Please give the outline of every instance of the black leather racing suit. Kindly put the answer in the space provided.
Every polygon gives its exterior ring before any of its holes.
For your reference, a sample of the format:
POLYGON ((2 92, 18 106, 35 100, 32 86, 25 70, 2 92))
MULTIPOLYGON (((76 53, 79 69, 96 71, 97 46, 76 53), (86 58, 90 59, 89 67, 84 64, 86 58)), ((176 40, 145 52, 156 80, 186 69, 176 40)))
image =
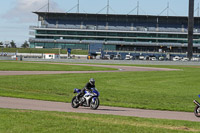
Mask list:
POLYGON ((89 81, 82 90, 81 88, 81 91, 77 96, 78 99, 84 95, 86 90, 89 91, 91 91, 91 88, 95 88, 95 85, 91 85, 89 81))

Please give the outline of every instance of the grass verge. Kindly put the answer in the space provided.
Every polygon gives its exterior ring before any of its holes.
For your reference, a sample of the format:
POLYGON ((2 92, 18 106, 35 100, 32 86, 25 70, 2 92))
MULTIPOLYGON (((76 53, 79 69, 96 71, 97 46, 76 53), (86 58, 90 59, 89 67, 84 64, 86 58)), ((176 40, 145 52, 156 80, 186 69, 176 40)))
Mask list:
POLYGON ((0 109, 0 131, 4 133, 12 133, 10 132, 18 133, 27 132, 25 133, 40 132, 58 132, 80 133, 87 132, 106 133, 104 132, 110 133, 114 132, 121 133, 154 133, 152 132, 159 133, 173 133, 196 132, 200 132, 200 123, 198 122, 181 121, 173 120, 150 119, 133 117, 116 116, 110 115, 83 114, 75 113, 52 112, 42 111, 18 110, 4 109, 0 109))

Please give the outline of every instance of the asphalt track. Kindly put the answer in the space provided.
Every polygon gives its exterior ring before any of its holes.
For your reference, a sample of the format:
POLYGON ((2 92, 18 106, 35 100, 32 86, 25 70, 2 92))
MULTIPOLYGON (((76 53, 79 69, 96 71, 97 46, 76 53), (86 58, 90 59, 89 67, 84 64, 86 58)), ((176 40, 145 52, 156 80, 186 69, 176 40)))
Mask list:
MULTIPOLYGON (((31 75, 48 74, 58 74, 75 73, 95 73, 112 72, 119 72, 136 71, 177 71, 177 69, 160 68, 146 67, 127 66, 118 66, 104 65, 100 65, 84 64, 73 64, 57 63, 48 63, 51 64, 57 64, 68 65, 73 66, 71 65, 87 66, 100 67, 115 68, 119 70, 107 71, 0 71, 0 75, 31 75)), ((39 62, 34 62, 37 63, 39 62)))
POLYGON ((195 121, 199 122, 200 120, 200 118, 195 117, 193 113, 187 112, 180 112, 168 111, 148 110, 138 109, 126 108, 118 107, 98 106, 100 107, 96 110, 91 110, 90 108, 82 107, 75 109, 72 108, 70 103, 56 102, 45 101, 35 100, 24 99, 16 98, 0 97, 0 108, 19 109, 33 110, 46 111, 50 111, 69 112, 83 113, 102 114, 116 115, 125 116, 130 116, 148 118, 152 118, 167 119, 178 120, 195 121))
MULTIPOLYGON (((83 113, 104 114, 116 115, 125 116, 131 116, 149 118, 169 119, 176 120, 196 121, 199 122, 200 120, 199 118, 195 117, 193 113, 187 112, 162 111, 156 110, 147 110, 139 109, 127 108, 115 107, 101 106, 96 110, 92 110, 88 108, 80 107, 78 109, 74 109, 72 108, 70 103, 54 102, 46 101, 34 100, 15 98, 4 97, 0 97, 0 108, 19 109, 37 110, 44 111, 50 111, 71 112, 83 113)), ((156 68, 144 67, 122 66, 97 65, 81 64, 65 64, 68 65, 78 65, 91 66, 106 67, 115 68, 119 70, 109 71, 0 71, 0 75, 26 75, 49 74, 53 74, 72 73, 88 73, 109 72, 115 72, 136 71, 177 71, 177 69, 156 68)), ((54 64, 63 64, 61 63, 51 63, 54 64)))

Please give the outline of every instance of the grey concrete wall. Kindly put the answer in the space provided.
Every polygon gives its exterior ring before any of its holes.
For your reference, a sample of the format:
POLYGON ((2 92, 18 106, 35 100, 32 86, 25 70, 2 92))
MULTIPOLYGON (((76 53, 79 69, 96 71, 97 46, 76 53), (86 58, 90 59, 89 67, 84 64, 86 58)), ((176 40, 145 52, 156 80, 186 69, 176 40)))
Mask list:
POLYGON ((7 56, 0 56, 0 60, 17 60, 15 59, 10 58, 12 57, 7 56))
MULTIPOLYGON (((35 61, 52 62, 60 62, 77 63, 94 63, 111 64, 133 64, 150 65, 200 65, 200 62, 186 61, 154 61, 138 60, 95 60, 79 59, 48 59, 32 58, 24 58, 21 60, 26 61, 35 61)), ((17 60, 15 59, 11 59, 11 57, 8 57, 0 56, 0 60, 17 60)), ((20 61, 20 58, 18 58, 18 61, 20 61)))
POLYGON ((95 60, 79 59, 49 59, 51 60, 43 59, 37 59, 23 58, 23 61, 38 61, 55 62, 60 62, 77 63, 95 63, 112 64, 134 64, 151 65, 200 65, 200 62, 184 61, 186 62, 182 61, 153 61, 137 60, 95 60))

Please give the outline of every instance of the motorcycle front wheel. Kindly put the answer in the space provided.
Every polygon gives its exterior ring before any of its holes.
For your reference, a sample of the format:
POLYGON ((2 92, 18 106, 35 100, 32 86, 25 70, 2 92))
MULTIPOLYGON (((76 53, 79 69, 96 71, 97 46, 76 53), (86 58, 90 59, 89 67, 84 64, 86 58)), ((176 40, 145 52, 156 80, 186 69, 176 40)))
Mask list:
POLYGON ((95 101, 91 100, 90 104, 90 108, 94 110, 96 110, 99 106, 100 102, 98 98, 97 96, 94 100, 95 101))
POLYGON ((197 106, 195 106, 194 113, 196 117, 200 117, 200 108, 197 104, 197 106))
POLYGON ((76 97, 75 95, 72 99, 71 106, 74 108, 78 108, 79 106, 79 102, 76 98, 76 97))

